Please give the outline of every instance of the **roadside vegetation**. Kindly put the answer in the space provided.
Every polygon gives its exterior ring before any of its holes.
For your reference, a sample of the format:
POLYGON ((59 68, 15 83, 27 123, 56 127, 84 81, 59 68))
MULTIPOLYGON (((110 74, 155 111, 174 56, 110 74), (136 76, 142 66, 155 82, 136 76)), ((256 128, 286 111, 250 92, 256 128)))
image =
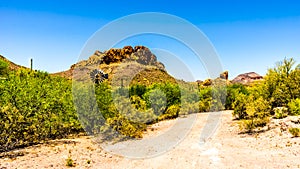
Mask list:
MULTIPOLYGON (((80 84, 72 87, 72 81, 61 77, 52 76, 45 72, 33 71, 26 69, 21 69, 13 71, 8 71, 8 64, 4 61, 0 61, 0 152, 7 151, 12 149, 42 142, 46 140, 66 137, 71 134, 85 131, 91 135, 102 133, 110 134, 115 133, 128 138, 141 138, 148 125, 163 120, 175 118, 193 113, 226 110, 233 110, 233 115, 240 123, 241 130, 250 132, 257 128, 267 125, 271 117, 278 118, 283 118, 289 115, 300 115, 300 67, 295 65, 294 59, 286 59, 276 64, 274 69, 269 69, 263 80, 247 86, 240 84, 228 84, 224 79, 217 79, 213 86, 203 86, 196 83, 169 82, 147 85, 135 83, 127 87, 113 88, 108 80, 92 86, 95 93, 95 100, 83 91, 91 86, 80 84), (96 105, 90 104, 96 101, 96 105)), ((294 136, 299 136, 299 129, 290 129, 294 136)), ((73 162, 69 160, 66 165, 70 166, 73 162)))
POLYGON ((8 72, 1 75, 0 86, 0 152, 9 150, 17 147, 21 147, 37 143, 49 139, 61 138, 67 136, 68 134, 75 133, 82 131, 80 123, 78 121, 72 101, 71 86, 71 82, 60 77, 53 77, 46 73, 37 71, 38 72, 22 69, 12 72, 4 71, 2 68, 1 72, 8 72))
POLYGON ((273 68, 268 70, 266 75, 263 80, 246 87, 242 87, 230 94, 233 94, 231 104, 234 110, 233 115, 240 121, 240 125, 241 129, 247 132, 250 132, 257 128, 267 125, 271 117, 277 119, 286 117, 289 115, 300 115, 300 65, 296 66, 295 63, 296 63, 294 59, 285 59, 282 61, 275 64, 277 65, 273 68))

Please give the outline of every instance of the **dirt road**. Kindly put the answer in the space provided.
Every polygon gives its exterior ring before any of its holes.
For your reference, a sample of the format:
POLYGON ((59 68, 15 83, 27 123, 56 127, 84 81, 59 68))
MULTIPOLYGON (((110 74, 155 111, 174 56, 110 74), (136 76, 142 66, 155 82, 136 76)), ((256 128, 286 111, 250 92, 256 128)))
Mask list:
MULTIPOLYGON (((30 147, 14 151, 15 154, 24 155, 13 158, 4 157, 0 158, 0 169, 9 168, 68 168, 65 161, 69 156, 74 162, 74 168, 159 168, 163 169, 168 168, 300 168, 300 138, 293 138, 287 133, 282 133, 275 128, 265 132, 253 135, 243 134, 239 134, 238 127, 232 119, 231 112, 227 111, 222 113, 221 121, 215 133, 207 140, 205 144, 200 144, 201 131, 207 122, 208 113, 197 114, 197 118, 192 129, 182 142, 169 151, 161 155, 145 159, 130 159, 108 153, 102 149, 96 144, 94 144, 91 138, 86 136, 73 139, 56 140, 49 143, 30 147)), ((165 131, 177 121, 175 119, 158 123, 149 128, 149 132, 145 134, 145 138, 157 135, 165 131)))

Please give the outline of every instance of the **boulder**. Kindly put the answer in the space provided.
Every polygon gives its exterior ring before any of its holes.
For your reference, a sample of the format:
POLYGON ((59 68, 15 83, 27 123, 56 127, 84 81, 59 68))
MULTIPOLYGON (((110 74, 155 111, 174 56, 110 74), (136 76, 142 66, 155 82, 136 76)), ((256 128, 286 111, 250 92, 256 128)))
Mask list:
POLYGON ((220 78, 223 79, 228 80, 228 71, 224 71, 224 72, 220 74, 220 78))
POLYGON ((212 85, 212 79, 207 79, 201 84, 204 86, 208 86, 212 85))

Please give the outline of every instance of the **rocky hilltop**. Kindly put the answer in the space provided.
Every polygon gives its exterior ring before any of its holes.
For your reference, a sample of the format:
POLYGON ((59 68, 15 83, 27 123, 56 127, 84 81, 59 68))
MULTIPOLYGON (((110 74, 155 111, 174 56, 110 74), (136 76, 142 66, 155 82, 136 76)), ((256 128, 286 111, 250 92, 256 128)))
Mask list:
POLYGON ((255 81, 262 80, 263 78, 262 76, 254 72, 251 72, 247 73, 241 74, 236 77, 232 80, 232 83, 236 83, 247 84, 251 83, 255 81))
POLYGON ((120 49, 113 48, 103 52, 97 50, 86 60, 79 61, 78 63, 72 65, 69 70, 53 74, 70 79, 75 79, 80 81, 88 79, 89 73, 95 69, 100 69, 107 73, 108 73, 108 80, 110 81, 114 80, 115 81, 121 82, 125 81, 133 83, 137 83, 146 85, 150 85, 154 83, 168 82, 175 83, 176 79, 169 75, 165 69, 165 67, 162 63, 158 61, 156 56, 150 51, 150 49, 144 46, 126 46, 120 49))
POLYGON ((89 65, 100 64, 106 64, 108 65, 114 63, 120 63, 126 61, 134 61, 141 64, 146 65, 151 65, 156 66, 161 69, 164 69, 164 65, 161 63, 157 61, 157 58, 147 47, 143 46, 135 46, 134 48, 131 46, 125 46, 124 48, 120 49, 113 48, 108 50, 104 52, 103 53, 97 50, 93 55, 89 57, 89 59, 85 61, 79 62, 79 64, 89 65))
POLYGON ((126 46, 121 49, 117 48, 113 48, 103 52, 96 50, 93 55, 92 55, 86 60, 79 61, 78 63, 72 65, 69 70, 61 72, 56 73, 53 75, 58 75, 67 78, 71 79, 73 76, 73 72, 76 67, 76 69, 97 68, 101 68, 108 73, 112 73, 114 68, 121 63, 129 62, 133 63, 137 63, 146 66, 152 66, 163 71, 165 71, 165 67, 164 66, 161 62, 157 61, 157 57, 150 51, 150 49, 144 46, 136 46, 134 47, 130 46, 126 46))

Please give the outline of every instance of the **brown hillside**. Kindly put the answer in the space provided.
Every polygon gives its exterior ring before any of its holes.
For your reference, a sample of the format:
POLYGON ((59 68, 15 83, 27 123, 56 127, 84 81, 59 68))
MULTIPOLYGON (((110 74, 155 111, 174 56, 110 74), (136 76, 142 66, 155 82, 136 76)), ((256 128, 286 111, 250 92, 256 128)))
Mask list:
POLYGON ((104 52, 97 51, 86 60, 81 61, 71 66, 69 70, 53 74, 65 77, 70 79, 73 78, 77 80, 84 80, 89 78, 89 72, 95 69, 100 69, 109 74, 109 80, 113 83, 126 83, 123 85, 130 85, 126 82, 133 84, 139 83, 140 84, 149 85, 153 83, 157 83, 168 82, 174 83, 176 82, 175 78, 174 78, 167 73, 163 64, 157 60, 156 56, 146 47, 142 46, 130 47, 132 46, 126 46, 121 49, 110 49, 104 52))
POLYGON ((12 70, 16 70, 22 68, 29 69, 27 67, 21 66, 10 61, 4 57, 5 56, 0 55, 0 60, 2 60, 8 63, 9 65, 9 69, 12 70))

